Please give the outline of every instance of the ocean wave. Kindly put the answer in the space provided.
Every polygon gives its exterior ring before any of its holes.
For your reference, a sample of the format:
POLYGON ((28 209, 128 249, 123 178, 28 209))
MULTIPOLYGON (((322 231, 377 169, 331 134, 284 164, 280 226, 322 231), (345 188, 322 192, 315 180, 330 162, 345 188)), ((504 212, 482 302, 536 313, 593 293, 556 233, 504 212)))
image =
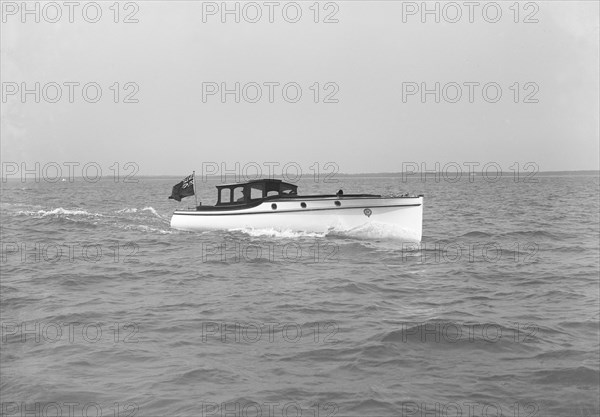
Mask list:
POLYGON ((546 238, 556 240, 561 240, 563 236, 559 236, 552 233, 541 230, 531 230, 529 231, 517 231, 505 233, 500 235, 501 237, 512 238, 510 237, 533 238, 546 238))
POLYGON ((409 322, 400 324, 399 329, 391 330, 376 337, 383 342, 418 344, 424 344, 428 343, 459 347, 470 346, 494 350, 509 347, 533 348, 536 344, 540 343, 540 339, 536 333, 538 329, 532 329, 528 327, 518 328, 497 323, 471 323, 467 322, 463 323, 440 320, 431 320, 423 322, 409 322))
POLYGON ((550 369, 552 370, 545 369, 533 372, 533 377, 538 384, 553 384, 597 387, 600 385, 600 373, 598 370, 583 366, 578 367, 550 369))
POLYGON ((466 238, 472 238, 470 237, 477 238, 487 238, 492 237, 492 234, 480 231, 474 231, 463 234, 461 237, 466 238))

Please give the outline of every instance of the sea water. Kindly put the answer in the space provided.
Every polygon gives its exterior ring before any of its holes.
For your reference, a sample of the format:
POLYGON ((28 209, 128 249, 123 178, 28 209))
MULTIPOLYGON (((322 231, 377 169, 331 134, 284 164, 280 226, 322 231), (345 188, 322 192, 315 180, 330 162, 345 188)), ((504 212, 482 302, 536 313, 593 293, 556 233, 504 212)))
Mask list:
MULTIPOLYGON (((182 178, 139 177, 136 182, 74 180, 54 182, 8 180, 2 184, 1 369, 2 415, 205 416, 593 416, 599 414, 599 173, 538 174, 533 182, 506 176, 495 180, 479 176, 452 181, 440 177, 339 176, 334 183, 305 179, 297 183, 300 193, 373 193, 391 195, 404 193, 425 194, 422 243, 407 242, 391 229, 374 226, 320 234, 294 231, 240 230, 195 233, 172 230, 169 225, 172 210, 195 205, 193 196, 178 203, 167 199, 173 185, 182 178)), ((215 204, 215 184, 197 179, 196 187, 202 204, 215 204)))

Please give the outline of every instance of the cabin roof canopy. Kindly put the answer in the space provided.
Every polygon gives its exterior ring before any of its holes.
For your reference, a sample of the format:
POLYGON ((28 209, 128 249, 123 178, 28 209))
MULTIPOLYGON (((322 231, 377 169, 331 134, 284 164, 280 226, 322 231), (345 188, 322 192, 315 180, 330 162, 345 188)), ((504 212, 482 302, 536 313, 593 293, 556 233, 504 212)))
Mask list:
POLYGON ((276 191, 293 189, 297 189, 296 185, 284 182, 278 179, 259 179, 241 183, 234 183, 217 185, 216 188, 220 190, 220 189, 225 188, 233 188, 243 186, 257 186, 263 188, 267 191, 276 191))

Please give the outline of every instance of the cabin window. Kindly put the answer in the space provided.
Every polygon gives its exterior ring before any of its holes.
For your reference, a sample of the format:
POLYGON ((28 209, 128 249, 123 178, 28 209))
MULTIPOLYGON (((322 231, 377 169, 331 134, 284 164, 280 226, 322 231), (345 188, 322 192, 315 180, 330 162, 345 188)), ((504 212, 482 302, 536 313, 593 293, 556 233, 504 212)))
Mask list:
POLYGON ((296 188, 297 187, 285 184, 284 184, 281 185, 281 190, 282 194, 287 195, 295 195, 296 193, 296 188))
POLYGON ((252 186, 250 190, 250 196, 251 200, 260 199, 263 197, 263 192, 262 188, 252 186))
POLYGON ((231 198, 230 189, 228 188, 224 188, 220 189, 220 197, 219 199, 221 204, 226 204, 231 202, 231 198))
POLYGON ((267 193, 267 196, 275 196, 279 195, 279 191, 272 190, 267 193))
POLYGON ((233 189, 233 202, 238 202, 240 203, 245 201, 244 192, 243 194, 244 188, 242 185, 241 187, 237 187, 233 189))

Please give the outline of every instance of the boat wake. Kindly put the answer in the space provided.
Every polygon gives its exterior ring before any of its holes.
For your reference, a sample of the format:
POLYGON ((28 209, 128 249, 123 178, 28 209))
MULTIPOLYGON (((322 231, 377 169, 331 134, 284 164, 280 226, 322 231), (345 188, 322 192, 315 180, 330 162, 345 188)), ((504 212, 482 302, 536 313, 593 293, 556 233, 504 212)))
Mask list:
POLYGON ((230 232, 240 232, 248 235, 252 237, 266 237, 288 239, 301 238, 305 237, 316 238, 321 238, 326 236, 328 232, 322 233, 311 232, 305 231, 294 231, 290 229, 279 230, 272 228, 259 229, 249 228, 238 228, 236 229, 229 229, 230 232))
POLYGON ((125 209, 121 209, 114 212, 120 214, 124 213, 127 214, 133 213, 137 213, 138 209, 136 208, 123 208, 125 209))
POLYGON ((297 231, 289 229, 280 230, 272 228, 257 229, 253 228, 246 228, 228 229, 232 232, 240 232, 248 235, 252 237, 265 237, 290 239, 299 238, 322 238, 327 237, 350 238, 362 240, 391 240, 405 242, 420 242, 418 234, 395 225, 383 223, 372 222, 361 226, 349 229, 345 229, 340 227, 334 227, 323 233, 304 231, 297 231))
POLYGON ((53 216, 60 217, 58 216, 77 215, 90 216, 99 217, 104 215, 97 213, 90 213, 85 210, 77 209, 70 210, 61 207, 51 210, 39 210, 35 211, 23 210, 17 212, 16 215, 25 215, 40 218, 49 216, 53 216))
POLYGON ((351 229, 345 230, 335 228, 327 232, 329 236, 349 237, 357 239, 365 239, 369 240, 378 239, 390 240, 408 242, 420 242, 420 236, 413 231, 405 229, 399 226, 383 223, 371 222, 351 229))
POLYGON ((144 207, 141 211, 147 211, 151 213, 157 217, 163 220, 169 220, 159 214, 153 207, 147 206, 148 207, 144 207))

